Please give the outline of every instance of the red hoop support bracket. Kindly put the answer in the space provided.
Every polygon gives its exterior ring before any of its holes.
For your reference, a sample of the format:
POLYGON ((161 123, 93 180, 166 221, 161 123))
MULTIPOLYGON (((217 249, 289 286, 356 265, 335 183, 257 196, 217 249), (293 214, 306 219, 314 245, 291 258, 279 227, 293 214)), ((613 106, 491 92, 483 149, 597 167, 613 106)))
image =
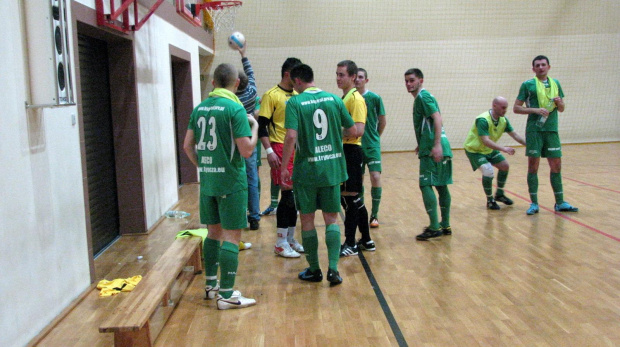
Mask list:
POLYGON ((106 15, 104 5, 104 0, 96 0, 97 24, 103 26, 125 33, 139 30, 161 4, 165 0, 156 0, 149 9, 147 14, 141 19, 138 18, 138 0, 123 0, 120 6, 116 10, 114 4, 114 0, 108 0, 110 5, 110 13, 106 15), (133 5, 133 14, 134 24, 130 25, 130 6, 133 5))
POLYGON ((238 6, 242 5, 242 1, 209 1, 211 2, 206 2, 198 4, 192 5, 192 9, 194 13, 195 16, 197 16, 199 12, 205 9, 221 10, 227 7, 234 6, 238 6))

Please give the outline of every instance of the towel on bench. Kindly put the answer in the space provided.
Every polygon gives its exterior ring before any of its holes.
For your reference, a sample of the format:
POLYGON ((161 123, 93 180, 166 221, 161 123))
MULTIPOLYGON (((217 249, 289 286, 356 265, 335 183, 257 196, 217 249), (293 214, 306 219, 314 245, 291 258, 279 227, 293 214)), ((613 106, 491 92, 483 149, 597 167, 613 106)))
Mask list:
POLYGON ((104 297, 115 295, 121 292, 129 292, 133 290, 137 284, 141 281, 142 277, 141 275, 137 275, 129 278, 123 279, 115 279, 110 281, 105 279, 99 281, 97 287, 100 291, 99 296, 104 297))

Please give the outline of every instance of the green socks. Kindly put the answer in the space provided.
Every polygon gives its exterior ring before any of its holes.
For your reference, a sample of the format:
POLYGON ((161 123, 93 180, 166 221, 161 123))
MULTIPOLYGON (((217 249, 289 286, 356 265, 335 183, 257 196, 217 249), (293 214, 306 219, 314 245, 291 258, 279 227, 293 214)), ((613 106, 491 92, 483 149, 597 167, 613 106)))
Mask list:
POLYGON ((306 259, 310 267, 310 271, 315 271, 320 268, 319 260, 318 255, 318 239, 316 229, 313 229, 308 231, 302 231, 302 244, 304 248, 306 259))
POLYGON ((220 241, 208 238, 204 238, 203 246, 203 250, 204 264, 205 274, 207 279, 205 284, 214 287, 217 285, 217 279, 218 263, 220 252, 220 241))
POLYGON ((437 186, 436 188, 438 192, 439 196, 439 204, 441 211, 441 227, 446 228, 450 227, 450 215, 451 199, 451 195, 447 186, 437 186))
POLYGON ((422 196, 426 211, 429 217, 430 221, 429 228, 433 230, 440 230, 440 225, 438 221, 437 204, 437 199, 433 190, 431 186, 422 186, 420 187, 422 194, 422 196))
POLYGON ((556 204, 561 204, 564 202, 563 197, 563 189, 561 173, 551 173, 550 176, 551 185, 554 193, 556 204))
POLYGON ((220 289, 219 294, 223 297, 227 299, 232 296, 238 265, 238 255, 239 251, 238 244, 234 244, 226 241, 224 241, 221 248, 220 256, 219 263, 220 261, 221 272, 220 289))
POLYGON ((538 186, 538 177, 536 173, 528 173, 527 175, 527 179, 528 189, 530 197, 532 203, 538 204, 537 196, 538 186))
POLYGON ((504 194, 504 187, 506 183, 508 175, 508 171, 498 171, 497 184, 497 188, 495 196, 503 196, 504 194))
POLYGON ((372 187, 371 190, 372 204, 371 217, 375 217, 375 219, 378 215, 379 207, 381 200, 382 191, 382 187, 372 187))
POLYGON ((485 194, 487 198, 488 199, 492 198, 492 186, 493 178, 491 177, 483 176, 482 179, 482 183, 485 194))
POLYGON ((328 250, 329 268, 335 271, 339 270, 338 269, 338 263, 340 255, 340 237, 341 233, 338 224, 331 224, 326 226, 325 242, 328 250))

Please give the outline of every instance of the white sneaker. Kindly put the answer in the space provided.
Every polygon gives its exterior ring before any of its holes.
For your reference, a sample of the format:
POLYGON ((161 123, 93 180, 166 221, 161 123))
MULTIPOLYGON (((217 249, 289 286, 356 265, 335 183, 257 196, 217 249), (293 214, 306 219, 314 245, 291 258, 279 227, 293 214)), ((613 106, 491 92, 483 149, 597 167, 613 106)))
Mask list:
POLYGON ((239 250, 246 250, 251 248, 252 247, 252 243, 248 242, 240 241, 239 244, 239 250))
POLYGON ((215 299, 219 292, 220 286, 219 288, 219 284, 216 284, 216 286, 211 286, 209 285, 205 286, 205 299, 212 300, 210 299, 215 299))
POLYGON ((287 243, 283 243, 281 244, 276 244, 274 250, 275 254, 288 258, 296 258, 300 257, 300 254, 291 248, 291 246, 287 243))
POLYGON ((255 305, 256 301, 255 299, 243 297, 239 291, 235 290, 232 296, 228 299, 223 298, 221 295, 217 294, 217 308, 220 310, 232 309, 236 309, 243 308, 255 305))
POLYGON ((304 249, 303 245, 298 242, 298 241, 294 239, 291 241, 289 241, 289 244, 291 248, 295 251, 299 253, 304 253, 304 249))

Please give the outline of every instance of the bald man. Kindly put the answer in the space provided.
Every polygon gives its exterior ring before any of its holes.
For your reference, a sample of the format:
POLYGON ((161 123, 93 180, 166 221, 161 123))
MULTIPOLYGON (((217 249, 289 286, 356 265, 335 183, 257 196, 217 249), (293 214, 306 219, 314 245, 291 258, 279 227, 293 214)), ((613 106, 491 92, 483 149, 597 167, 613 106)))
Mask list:
POLYGON ((491 210, 497 210, 501 209, 497 202, 501 202, 507 205, 512 205, 513 201, 505 196, 503 188, 506 182, 509 170, 509 164, 500 151, 512 156, 515 152, 514 148, 500 145, 496 143, 504 133, 508 133, 514 140, 524 146, 526 145, 525 140, 518 134, 514 130, 509 121, 505 116, 509 102, 503 97, 499 96, 493 99, 491 109, 477 116, 464 144, 465 151, 468 158, 474 171, 478 169, 482 172, 482 182, 484 190, 487 197, 487 208, 491 210), (494 197, 492 193, 492 184, 494 176, 494 171, 493 166, 498 168, 497 187, 494 197))

